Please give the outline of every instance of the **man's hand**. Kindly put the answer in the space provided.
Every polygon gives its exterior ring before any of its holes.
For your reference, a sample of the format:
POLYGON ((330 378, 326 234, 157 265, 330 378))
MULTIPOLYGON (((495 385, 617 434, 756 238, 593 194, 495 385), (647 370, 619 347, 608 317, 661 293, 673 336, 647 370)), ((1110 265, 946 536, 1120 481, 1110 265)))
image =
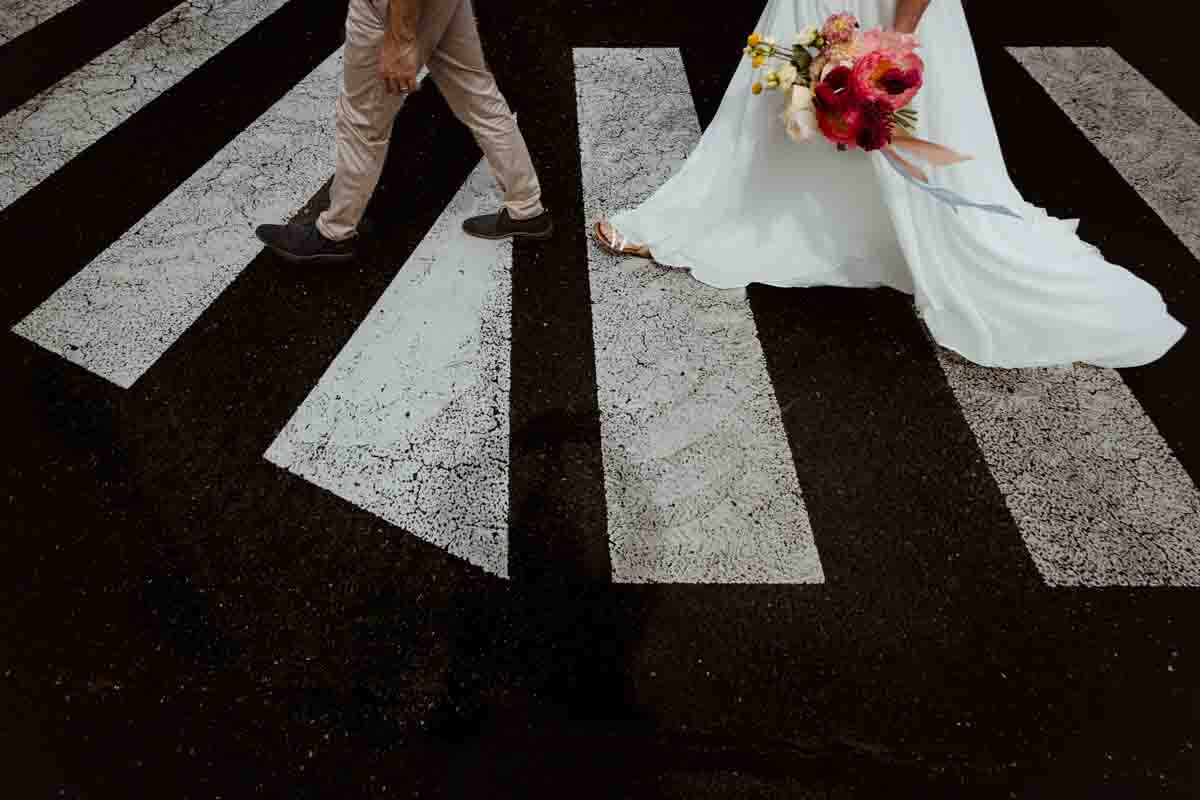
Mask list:
POLYGON ((386 35, 381 49, 378 68, 380 77, 390 94, 401 94, 415 91, 418 87, 417 77, 421 66, 417 43, 413 41, 401 41, 390 35, 386 35))
POLYGON ((388 10, 388 29, 385 35, 379 58, 379 75, 390 94, 400 94, 414 91, 418 88, 417 75, 422 65, 418 45, 418 31, 426 0, 390 0, 388 10))

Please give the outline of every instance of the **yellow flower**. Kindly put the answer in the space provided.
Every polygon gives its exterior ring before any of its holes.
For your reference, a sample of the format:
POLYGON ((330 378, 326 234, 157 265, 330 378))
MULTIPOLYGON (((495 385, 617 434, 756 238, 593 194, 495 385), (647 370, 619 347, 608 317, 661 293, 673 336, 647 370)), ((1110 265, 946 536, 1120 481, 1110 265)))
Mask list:
POLYGON ((762 40, 760 35, 756 33, 752 33, 748 38, 748 44, 751 46, 755 46, 759 44, 762 40))
POLYGON ((761 83, 756 82, 752 85, 751 90, 754 95, 759 95, 763 92, 763 87, 761 83))
POLYGON ((765 62, 765 57, 761 55, 755 55, 752 60, 752 65, 754 69, 758 69, 762 67, 765 62))

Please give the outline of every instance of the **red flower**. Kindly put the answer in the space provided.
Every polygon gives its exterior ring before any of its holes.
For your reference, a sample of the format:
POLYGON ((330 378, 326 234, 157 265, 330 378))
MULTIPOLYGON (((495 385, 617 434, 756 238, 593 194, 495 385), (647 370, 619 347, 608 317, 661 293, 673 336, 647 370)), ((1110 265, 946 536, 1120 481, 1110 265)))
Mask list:
POLYGON ((912 88, 920 86, 923 79, 918 70, 902 70, 898 68, 892 68, 883 74, 878 82, 890 95, 900 95, 912 88))
POLYGON ((814 88, 815 104, 818 110, 833 113, 841 112, 855 105, 857 100, 850 84, 852 73, 848 67, 838 67, 830 71, 825 79, 814 88))
POLYGON ((836 91, 842 91, 850 88, 853 74, 852 69, 846 66, 838 66, 831 70, 822 82, 836 91))
POLYGON ((850 147, 856 146, 863 122, 863 116, 860 110, 854 106, 837 112, 828 112, 818 111, 817 116, 818 125, 823 135, 833 143, 850 147))
POLYGON ((885 101, 876 100, 863 103, 859 113, 859 123, 855 143, 865 151, 877 150, 891 143, 893 134, 892 107, 885 101))
POLYGON ((837 144, 850 147, 856 144, 861 124, 860 102, 851 85, 852 70, 843 66, 832 69, 824 80, 814 88, 814 106, 817 113, 818 126, 826 138, 837 144))
POLYGON ((816 86, 814 92, 814 105, 819 111, 836 112, 840 110, 843 106, 842 98, 831 87, 823 83, 816 86))

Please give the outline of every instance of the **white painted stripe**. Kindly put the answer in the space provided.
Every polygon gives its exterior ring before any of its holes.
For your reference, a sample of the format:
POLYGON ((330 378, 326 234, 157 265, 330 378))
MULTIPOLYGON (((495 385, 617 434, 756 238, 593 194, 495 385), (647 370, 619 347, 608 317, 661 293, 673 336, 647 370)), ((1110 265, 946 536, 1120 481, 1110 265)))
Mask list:
POLYGON ((36 27, 59 13, 81 1, 79 0, 0 0, 0 46, 36 27))
POLYGON ((980 367, 942 349, 938 357, 1036 565, 1047 584, 1058 586, 1200 586, 1200 497, 1194 484, 1117 372, 1081 365, 1055 369, 998 370, 980 367))
POLYGON ((1102 47, 1008 48, 1010 52, 1034 78, 1196 257, 1200 259, 1200 126, 1111 48, 1102 47))
MULTIPOLYGON (((589 258, 610 547, 614 579, 623 582, 728 583, 820 583, 823 574, 774 392, 745 293, 712 291, 678 272, 667 272, 645 261, 611 258, 591 245, 589 258)), ((639 202, 679 167, 699 138, 699 126, 680 54, 674 49, 577 49, 575 61, 585 211, 588 222, 639 202)))
POLYGON ((463 218, 496 210, 497 200, 490 172, 480 164, 266 453, 267 459, 488 572, 508 577, 509 412, 511 323, 511 245, 468 238, 460 229, 463 218))
POLYGON ((323 185, 334 169, 334 102, 340 86, 341 52, 330 57, 112 245, 14 328, 15 332, 122 387, 129 388, 167 350, 262 249, 252 230, 254 223, 283 220, 323 185))
POLYGON ((31 189, 287 2, 283 0, 186 0, 135 35, 118 44, 17 109, 0 118, 0 211, 7 207, 31 189))

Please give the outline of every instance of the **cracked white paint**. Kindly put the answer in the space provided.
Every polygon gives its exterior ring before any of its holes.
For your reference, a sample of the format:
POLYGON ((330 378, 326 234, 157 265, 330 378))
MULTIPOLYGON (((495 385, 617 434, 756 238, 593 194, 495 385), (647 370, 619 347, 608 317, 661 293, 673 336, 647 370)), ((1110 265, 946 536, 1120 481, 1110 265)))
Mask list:
POLYGON ((1196 257, 1200 259, 1200 126, 1110 47, 1015 47, 1008 50, 1066 114, 1196 257))
POLYGON ((488 572, 507 577, 509 485, 509 418, 511 319, 511 244, 471 239, 460 230, 463 218, 494 211, 499 203, 490 173, 481 162, 264 456, 268 460, 488 572))
POLYGON ((1117 371, 1082 365, 1051 369, 998 370, 980 367, 942 349, 940 362, 1036 565, 1047 584, 1058 586, 1200 586, 1200 496, 1191 480, 1117 371))
POLYGON ((287 2, 283 0, 186 0, 142 30, 89 62, 28 102, 0 118, 0 210, 6 208, 38 184, 287 2))
MULTIPOLYGON (((681 272, 666 271, 644 260, 610 258, 593 245, 588 248, 610 548, 614 579, 623 582, 722 583, 820 583, 823 573, 780 414, 745 291, 718 291, 702 286, 681 272)), ((574 54, 586 221, 637 204, 681 165, 701 135, 680 52, 672 49, 576 49, 574 54)))
POLYGON ((0 0, 0 46, 25 33, 79 2, 81 0, 0 0))
POLYGON ((330 57, 114 243, 13 329, 16 333, 123 387, 128 389, 171 346, 262 249, 252 232, 254 224, 283 220, 322 186, 334 170, 334 103, 341 81, 341 51, 330 57))

